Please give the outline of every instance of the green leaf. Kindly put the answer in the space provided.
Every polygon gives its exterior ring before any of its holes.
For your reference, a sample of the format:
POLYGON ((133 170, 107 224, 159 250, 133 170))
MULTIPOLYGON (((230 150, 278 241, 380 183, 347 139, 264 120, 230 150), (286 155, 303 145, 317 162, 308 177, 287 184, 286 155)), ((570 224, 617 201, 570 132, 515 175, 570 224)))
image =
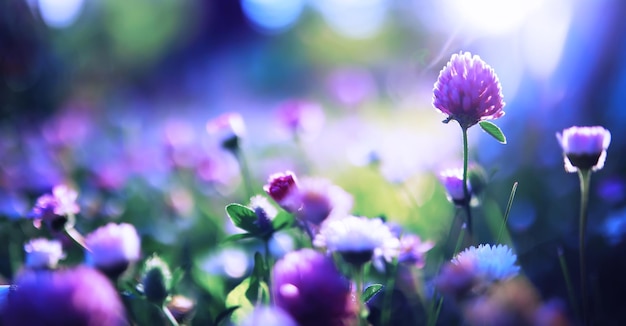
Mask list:
POLYGON ((219 314, 218 315, 215 320, 213 324, 214 325, 219 325, 221 321, 225 320, 227 318, 235 311, 239 308, 241 308, 238 306, 234 306, 226 309, 219 314))
POLYGON ((226 206, 226 211, 228 215, 233 222, 236 226, 255 235, 260 233, 260 229, 256 223, 257 221, 257 216, 253 210, 247 207, 240 204, 234 203, 226 206))
POLYGON ((293 216, 291 214, 284 211, 281 211, 272 221, 272 226, 275 232, 276 231, 277 231, 290 226, 293 224, 294 220, 293 216))
POLYGON ((254 309, 254 305, 248 298, 246 294, 250 286, 250 278, 246 278, 238 285, 230 291, 226 297, 225 302, 225 306, 230 307, 240 307, 234 311, 231 316, 231 322, 236 325, 241 324, 246 316, 254 309))
POLYGON ((384 285, 378 284, 372 284, 366 289, 365 290, 363 294, 363 302, 367 302, 375 295, 382 290, 383 286, 384 285))
POLYGON ((240 234, 235 234, 230 236, 223 240, 222 239, 222 243, 232 242, 240 240, 254 237, 254 235, 250 233, 242 233, 240 234))
POLYGON ((491 122, 487 121, 480 121, 479 124, 481 128, 499 142, 503 144, 507 144, 505 136, 499 127, 491 122))

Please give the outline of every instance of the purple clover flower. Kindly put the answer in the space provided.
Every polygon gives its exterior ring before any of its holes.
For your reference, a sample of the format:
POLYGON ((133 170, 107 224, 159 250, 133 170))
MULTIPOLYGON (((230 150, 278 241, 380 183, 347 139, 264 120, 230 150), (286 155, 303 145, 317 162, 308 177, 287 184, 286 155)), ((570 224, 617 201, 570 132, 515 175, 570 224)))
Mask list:
POLYGON ((10 291, 0 314, 1 323, 7 326, 28 325, 50 326, 61 325, 108 326, 117 326, 128 325, 125 316, 125 311, 117 292, 109 280, 96 270, 83 266, 70 269, 58 270, 27 270, 18 276, 15 282, 15 288, 10 291))
POLYGON ((576 172, 580 169, 589 169, 596 171, 603 168, 606 158, 606 152, 611 140, 611 133, 606 129, 600 126, 586 127, 581 127, 575 126, 563 130, 563 133, 557 133, 557 138, 564 152, 564 162, 566 171, 572 173, 576 172))
POLYGON ((88 235, 85 240, 89 250, 86 255, 87 262, 100 270, 109 276, 115 278, 121 275, 131 263, 136 262, 140 257, 140 238, 134 226, 127 223, 116 224, 110 223, 97 229, 88 235))
POLYGON ((311 249, 302 249, 287 254, 275 264, 272 274, 271 290, 277 306, 287 312, 301 326, 315 326, 319 325, 336 326, 346 325, 346 320, 354 318, 355 310, 355 304, 352 299, 350 291, 349 281, 338 271, 331 258, 311 249))
POLYGON ((343 189, 326 179, 309 177, 301 180, 298 185, 298 191, 294 191, 290 192, 285 200, 288 203, 299 208, 295 213, 296 218, 300 221, 318 228, 325 220, 335 217, 344 217, 348 215, 353 205, 353 197, 343 189))
POLYGON ((438 110, 448 116, 444 123, 455 120, 459 123, 462 128, 466 129, 483 120, 498 119, 506 113, 502 110, 505 105, 498 78, 491 67, 487 64, 477 55, 472 56, 469 52, 461 52, 457 54, 453 54, 450 60, 440 73, 437 81, 434 86, 433 95, 433 106, 438 110))
POLYGON ((290 201, 293 197, 289 195, 298 191, 298 184, 296 176, 293 172, 289 171, 272 174, 268 179, 268 183, 263 188, 266 193, 280 206, 288 212, 292 213, 300 208, 300 204, 290 201))

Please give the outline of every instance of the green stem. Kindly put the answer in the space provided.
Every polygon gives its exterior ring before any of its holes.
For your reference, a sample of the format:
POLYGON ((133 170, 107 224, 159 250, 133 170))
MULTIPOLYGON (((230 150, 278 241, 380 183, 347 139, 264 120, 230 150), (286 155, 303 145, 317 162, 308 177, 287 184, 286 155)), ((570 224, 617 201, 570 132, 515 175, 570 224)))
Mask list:
POLYGON ((79 233, 74 227, 70 227, 65 229, 65 232, 67 236, 68 236, 75 242, 88 252, 92 252, 91 251, 87 246, 84 238, 81 233, 79 233))
POLYGON ((252 188, 250 174, 246 160, 241 149, 239 148, 232 150, 239 164, 240 170, 242 177, 247 197, 250 198, 254 195, 252 188))
POLYGON ((381 319, 381 325, 388 325, 389 319, 391 314, 392 306, 392 300, 393 292, 395 285, 395 281, 397 274, 398 261, 397 258, 394 258, 390 265, 392 266, 389 273, 387 276, 387 283, 385 289, 383 300, 382 312, 381 319))
POLYGON ((179 324, 171 312, 167 307, 168 306, 164 305, 162 307, 162 311, 167 320, 171 326, 179 326, 179 324))
POLYGON ((568 294, 569 301, 572 308, 575 314, 577 319, 580 319, 579 310, 575 309, 576 303, 574 292, 571 280, 568 270, 566 262, 564 257, 562 248, 558 248, 557 254, 559 259, 560 266, 562 271, 568 294))
MULTIPOLYGON (((265 257, 265 274, 266 280, 265 280, 268 287, 269 288, 271 288, 271 269, 272 265, 271 258, 271 254, 269 246, 269 239, 264 239, 263 241, 264 245, 265 257)), ((273 292, 269 291, 269 300, 271 304, 272 302, 272 293, 273 292)))
POLYGON ((471 237, 472 231, 472 220, 470 204, 470 194, 467 186, 468 174, 468 137, 467 132, 468 128, 462 126, 463 144, 463 180, 464 200, 464 204, 466 212, 467 218, 467 232, 471 237))
POLYGON ((364 289, 364 265, 359 266, 354 267, 355 294, 355 298, 358 305, 358 326, 368 326, 367 319, 366 320, 368 313, 367 308, 362 298, 363 293, 364 289))
POLYGON ((585 239, 587 219, 587 214, 589 194, 589 189, 591 173, 591 169, 579 169, 578 172, 580 183, 581 200, 579 226, 579 256, 580 266, 581 288, 581 295, 583 310, 583 321, 584 325, 588 325, 588 302, 586 284, 586 272, 585 249, 585 239))

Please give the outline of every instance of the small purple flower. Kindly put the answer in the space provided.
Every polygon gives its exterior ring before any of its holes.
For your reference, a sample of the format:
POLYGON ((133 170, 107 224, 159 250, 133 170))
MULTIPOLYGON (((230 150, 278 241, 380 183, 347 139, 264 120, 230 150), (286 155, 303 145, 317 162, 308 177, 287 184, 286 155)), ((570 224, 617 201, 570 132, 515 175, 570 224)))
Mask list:
POLYGON ((128 325, 125 316, 125 311, 117 292, 109 280, 96 270, 83 266, 61 270, 26 270, 18 276, 15 282, 15 288, 9 292, 3 309, 0 314, 0 319, 3 325, 9 326, 28 325, 50 326, 59 325, 112 326, 128 325))
POLYGON ((31 216, 35 219, 35 226, 39 228, 43 220, 53 231, 59 231, 63 229, 68 221, 69 217, 78 213, 80 209, 76 202, 77 196, 77 192, 65 185, 58 185, 53 188, 52 194, 44 194, 38 198, 35 205, 32 210, 31 216))
POLYGON ((300 203, 292 202, 289 200, 294 198, 290 194, 298 192, 298 184, 297 179, 294 173, 290 171, 272 174, 268 179, 268 183, 263 188, 266 193, 280 206, 288 212, 292 213, 300 208, 300 203))
POLYGON ((323 178, 313 178, 309 177, 301 180, 298 185, 298 191, 290 192, 285 201, 300 208, 294 213, 297 219, 313 226, 318 227, 326 220, 335 217, 344 217, 348 215, 353 205, 353 200, 352 196, 340 187, 323 178))
MULTIPOLYGON (((466 200, 463 185, 463 169, 449 169, 441 172, 439 178, 446 190, 448 197, 450 201, 457 205, 462 205, 466 203, 466 200)), ((471 187, 469 179, 467 183, 468 194, 471 199, 471 187)))
POLYGON ((273 230, 272 225, 272 221, 276 216, 278 212, 275 207, 270 204, 266 197, 259 195, 251 197, 249 206, 255 213, 257 217, 256 223, 263 233, 267 234, 271 234, 273 230))
POLYGON ((487 64, 477 55, 472 56, 469 52, 461 52, 457 54, 453 54, 449 62, 441 71, 433 91, 433 105, 437 110, 449 116, 444 122, 456 120, 462 128, 466 129, 483 120, 498 119, 506 113, 502 110, 505 105, 498 78, 491 67, 487 64))
POLYGON ((121 275, 131 263, 136 262, 140 257, 140 238, 134 226, 127 223, 116 224, 110 223, 97 229, 85 237, 85 242, 89 250, 86 254, 86 261, 103 272, 107 275, 115 278, 121 275))
POLYGON ((425 264, 425 254, 434 247, 434 243, 431 241, 422 241, 420 237, 416 235, 412 234, 405 234, 400 237, 399 251, 398 256, 398 263, 405 264, 409 264, 414 266, 418 268, 423 268, 425 264))
POLYGON ((33 269, 52 269, 57 267, 59 260, 65 258, 61 242, 54 240, 50 240, 42 238, 38 238, 30 241, 23 246, 26 253, 26 267, 33 269))
POLYGON ((563 130, 562 134, 557 132, 557 138, 564 152, 564 162, 566 171, 572 173, 576 172, 580 169, 589 169, 596 171, 603 168, 606 158, 606 152, 611 140, 611 133, 606 129, 600 126, 586 127, 579 127, 575 126, 563 130))
POLYGON ((240 326, 297 326, 297 324, 291 317, 291 316, 281 309, 277 307, 269 306, 261 306, 255 308, 252 312, 243 322, 240 326))
POLYGON ((315 135, 321 128, 324 122, 325 117, 322 109, 318 104, 303 100, 292 99, 285 102, 280 105, 277 110, 277 115, 279 123, 293 135, 301 134, 306 135, 315 135))
POLYGON ((208 134, 214 137, 225 149, 232 150, 238 149, 240 140, 245 135, 245 126, 243 118, 239 113, 233 112, 229 112, 207 122, 206 127, 208 134))
POLYGON ((325 325, 330 326, 343 326, 346 319, 354 317, 354 303, 351 297, 349 282, 337 269, 331 258, 311 249, 302 249, 287 254, 275 264, 272 274, 271 290, 277 306, 291 315, 297 322, 301 326, 325 325))

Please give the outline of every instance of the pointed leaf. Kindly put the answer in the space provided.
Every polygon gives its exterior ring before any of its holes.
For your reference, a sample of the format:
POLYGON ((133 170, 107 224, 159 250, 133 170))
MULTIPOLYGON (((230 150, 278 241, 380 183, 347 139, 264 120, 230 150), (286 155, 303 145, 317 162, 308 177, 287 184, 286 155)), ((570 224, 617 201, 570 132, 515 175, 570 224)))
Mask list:
POLYGON ((368 302, 372 297, 382 290, 383 286, 384 285, 378 284, 372 284, 364 291, 363 296, 363 300, 364 302, 368 302))
POLYGON ((226 206, 226 211, 228 215, 235 225, 240 228, 253 234, 257 234, 260 233, 260 229, 256 223, 257 221, 257 216, 253 210, 248 207, 244 206, 240 204, 233 203, 226 206))
POLYGON ((275 232, 276 231, 277 231, 290 226, 293 224, 294 220, 293 216, 291 214, 284 211, 281 211, 272 221, 272 226, 275 232))
POLYGON ((230 236, 223 240, 222 239, 222 243, 232 242, 240 240, 254 237, 254 235, 250 233, 242 233, 240 234, 235 234, 230 236))
POLYGON ((241 308, 238 306, 234 306, 226 309, 219 314, 218 315, 215 320, 213 324, 215 325, 219 325, 221 321, 225 320, 227 318, 235 311, 239 308, 241 308))
POLYGON ((254 309, 254 305, 248 298, 246 294, 250 286, 250 278, 246 278, 238 285, 230 291, 226 297, 225 302, 226 307, 240 307, 234 311, 231 316, 231 322, 236 325, 241 324, 246 316, 254 309))
POLYGON ((506 138, 505 136, 499 127, 491 122, 487 121, 480 121, 479 124, 481 128, 499 142, 503 144, 506 144, 506 138))

